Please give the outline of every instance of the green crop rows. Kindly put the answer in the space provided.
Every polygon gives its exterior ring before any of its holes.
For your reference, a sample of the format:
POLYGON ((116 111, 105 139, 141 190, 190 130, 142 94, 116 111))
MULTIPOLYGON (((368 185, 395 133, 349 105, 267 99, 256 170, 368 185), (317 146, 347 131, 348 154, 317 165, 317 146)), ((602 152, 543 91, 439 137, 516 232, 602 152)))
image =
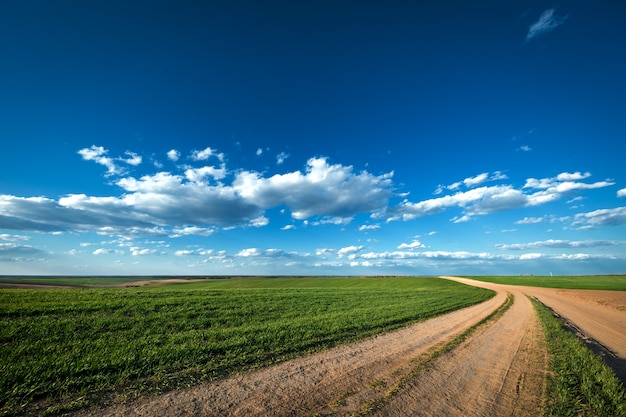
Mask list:
POLYGON ((626 275, 607 275, 603 276, 597 275, 590 275, 588 276, 478 276, 466 277, 477 280, 508 285, 520 285, 553 288, 576 289, 610 290, 621 291, 626 291, 626 275))
POLYGON ((240 370, 254 368, 396 328, 486 300, 492 296, 493 292, 434 278, 268 278, 264 279, 228 279, 152 287, 119 289, 0 290, 0 415, 57 413, 130 396, 141 396, 215 379, 240 370))

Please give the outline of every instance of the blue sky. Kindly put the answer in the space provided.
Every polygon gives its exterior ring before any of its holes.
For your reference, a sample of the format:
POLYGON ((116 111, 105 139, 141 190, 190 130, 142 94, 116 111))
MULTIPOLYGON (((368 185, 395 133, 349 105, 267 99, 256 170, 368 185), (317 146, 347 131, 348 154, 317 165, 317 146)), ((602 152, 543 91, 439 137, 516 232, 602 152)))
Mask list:
POLYGON ((163 274, 168 275, 291 274, 305 275, 444 274, 601 274, 626 272, 626 171, 624 164, 626 129, 626 5, 620 1, 520 1, 362 2, 38 1, 4 0, 0 5, 0 139, 0 274, 163 274))

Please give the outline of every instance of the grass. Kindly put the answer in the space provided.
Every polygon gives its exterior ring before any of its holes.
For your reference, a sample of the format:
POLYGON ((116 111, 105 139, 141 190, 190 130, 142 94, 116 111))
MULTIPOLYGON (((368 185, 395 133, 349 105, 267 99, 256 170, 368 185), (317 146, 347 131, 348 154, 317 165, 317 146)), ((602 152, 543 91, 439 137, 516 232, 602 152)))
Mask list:
POLYGON ((549 365, 551 373, 548 377, 547 392, 546 396, 547 402, 544 411, 545 416, 559 416, 626 417, 626 394, 622 385, 610 368, 605 365, 601 358, 592 352, 573 334, 566 329, 561 321, 554 316, 551 311, 536 300, 532 300, 543 326, 546 337, 550 361, 549 365))
POLYGON ((119 400, 121 396, 143 396, 215 379, 237 371, 262 366, 390 330, 486 300, 492 296, 493 292, 435 278, 302 278, 228 279, 152 287, 116 289, 0 290, 0 415, 52 415, 95 404, 119 400))
POLYGON ((626 275, 590 275, 588 276, 470 276, 466 277, 472 279, 500 284, 513 285, 520 285, 551 288, 576 289, 610 290, 619 291, 626 291, 626 275))

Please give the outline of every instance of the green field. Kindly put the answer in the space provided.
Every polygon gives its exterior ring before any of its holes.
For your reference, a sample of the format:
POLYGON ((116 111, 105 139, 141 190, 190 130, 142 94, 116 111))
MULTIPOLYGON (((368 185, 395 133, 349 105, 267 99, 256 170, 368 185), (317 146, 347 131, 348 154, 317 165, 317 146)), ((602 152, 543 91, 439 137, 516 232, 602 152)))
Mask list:
POLYGON ((493 292, 440 279, 407 277, 403 278, 273 278, 225 279, 141 288, 37 290, 0 289, 0 415, 56 414, 125 396, 147 395, 221 377, 233 372, 265 365, 393 329, 483 301, 493 296, 493 292))
POLYGON ((465 276, 467 278, 500 284, 513 285, 520 285, 553 288, 576 289, 611 290, 618 291, 626 291, 626 275, 590 275, 586 276, 465 276))

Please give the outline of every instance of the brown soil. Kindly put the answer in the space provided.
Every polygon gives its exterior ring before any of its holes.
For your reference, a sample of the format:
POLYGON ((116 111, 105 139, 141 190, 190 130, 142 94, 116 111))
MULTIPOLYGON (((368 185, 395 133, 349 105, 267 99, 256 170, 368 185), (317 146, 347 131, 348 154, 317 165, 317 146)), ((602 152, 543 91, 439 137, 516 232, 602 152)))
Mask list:
POLYGON ((621 308, 623 299, 613 292, 566 291, 523 287, 505 286, 449 277, 473 285, 496 289, 499 295, 484 303, 419 323, 403 329, 256 371, 134 402, 86 412, 81 415, 100 416, 275 416, 347 415, 372 409, 367 415, 388 416, 465 416, 540 415, 547 360, 541 328, 527 295, 536 297, 575 323, 581 329, 597 326, 602 316, 613 317, 613 311, 622 318, 619 325, 611 319, 602 322, 610 331, 609 337, 592 336, 608 346, 619 345, 626 347, 625 337, 626 309, 621 308), (418 366, 432 352, 488 315, 505 301, 507 291, 515 296, 514 304, 500 318, 478 328, 468 339, 405 382, 394 395, 387 395, 388 390, 418 366), (595 314, 584 313, 581 321, 569 312, 590 308, 595 314))

